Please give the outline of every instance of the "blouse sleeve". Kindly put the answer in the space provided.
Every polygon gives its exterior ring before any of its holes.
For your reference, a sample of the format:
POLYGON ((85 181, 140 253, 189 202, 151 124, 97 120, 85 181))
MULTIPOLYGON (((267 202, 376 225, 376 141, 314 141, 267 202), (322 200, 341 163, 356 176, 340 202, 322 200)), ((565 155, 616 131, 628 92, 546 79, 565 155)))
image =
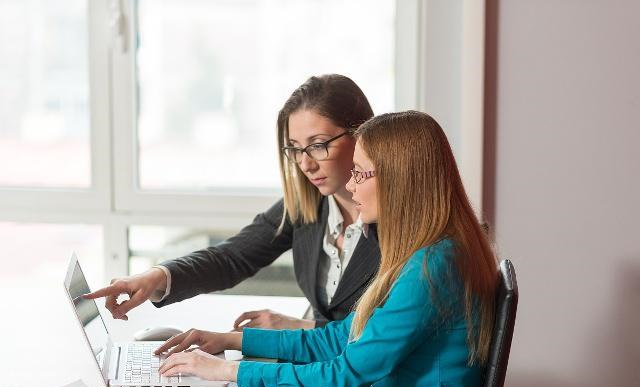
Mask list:
POLYGON ((306 363, 330 360, 340 355, 347 344, 353 312, 343 320, 332 322, 323 327, 310 330, 273 330, 244 328, 243 333, 242 351, 244 355, 258 357, 276 358, 282 360, 300 363, 306 363))

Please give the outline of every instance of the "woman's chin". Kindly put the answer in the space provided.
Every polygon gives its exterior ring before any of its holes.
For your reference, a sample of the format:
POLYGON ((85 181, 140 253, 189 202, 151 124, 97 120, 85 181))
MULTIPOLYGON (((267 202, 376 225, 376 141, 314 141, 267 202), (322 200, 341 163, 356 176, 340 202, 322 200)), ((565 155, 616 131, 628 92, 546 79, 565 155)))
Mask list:
POLYGON ((377 221, 376 217, 366 213, 360 212, 359 216, 363 223, 367 224, 376 223, 377 221))
POLYGON ((326 185, 322 185, 316 187, 323 196, 326 196, 334 194, 337 192, 337 188, 326 185))

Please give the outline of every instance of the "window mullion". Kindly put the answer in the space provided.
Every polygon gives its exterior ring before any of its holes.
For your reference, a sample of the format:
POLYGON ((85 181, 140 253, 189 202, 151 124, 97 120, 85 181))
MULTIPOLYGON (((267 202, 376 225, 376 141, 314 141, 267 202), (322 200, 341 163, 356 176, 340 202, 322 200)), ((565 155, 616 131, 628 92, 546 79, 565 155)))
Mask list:
POLYGON ((89 17, 89 55, 91 130, 91 154, 92 168, 91 173, 92 189, 95 193, 96 206, 105 211, 111 211, 111 152, 112 148, 111 137, 112 112, 110 94, 110 76, 109 55, 110 33, 109 26, 107 22, 109 15, 106 1, 88 1, 89 17))

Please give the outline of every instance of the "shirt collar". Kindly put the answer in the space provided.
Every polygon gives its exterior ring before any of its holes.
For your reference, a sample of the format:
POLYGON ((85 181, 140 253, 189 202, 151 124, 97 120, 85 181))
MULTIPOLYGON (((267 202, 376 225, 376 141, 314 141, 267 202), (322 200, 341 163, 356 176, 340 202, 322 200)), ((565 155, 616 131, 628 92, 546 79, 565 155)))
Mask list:
POLYGON ((343 217, 333 195, 328 195, 329 210, 328 219, 328 225, 330 234, 335 237, 342 231, 343 220, 344 221, 343 217))
POLYGON ((359 214, 357 219, 355 223, 354 223, 357 227, 361 229, 362 233, 366 239, 367 237, 368 239, 368 232, 369 226, 368 224, 363 222, 360 214, 359 214))
MULTIPOLYGON (((344 219, 342 215, 335 199, 333 195, 328 195, 329 212, 328 215, 328 223, 329 231, 332 236, 336 237, 342 232, 344 219)), ((363 222, 359 214, 353 225, 360 229, 365 237, 368 237, 368 224, 363 222)))

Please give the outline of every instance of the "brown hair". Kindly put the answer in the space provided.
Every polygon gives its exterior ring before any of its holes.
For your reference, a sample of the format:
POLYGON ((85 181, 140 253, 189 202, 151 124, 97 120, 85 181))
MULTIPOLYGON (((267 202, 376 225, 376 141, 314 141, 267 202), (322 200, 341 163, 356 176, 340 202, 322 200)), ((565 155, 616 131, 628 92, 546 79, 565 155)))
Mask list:
POLYGON ((307 179, 296 164, 289 163, 281 150, 287 144, 289 135, 288 131, 289 117, 294 112, 305 109, 311 110, 324 117, 329 119, 337 126, 349 131, 353 131, 361 124, 374 115, 367 98, 357 84, 346 76, 335 74, 324 75, 311 77, 294 91, 279 112, 277 122, 277 132, 280 170, 284 194, 284 213, 281 228, 287 215, 293 223, 301 219, 303 223, 312 223, 317 221, 318 206, 321 198, 320 192, 307 179))
MULTIPOLYGON (((467 342, 470 350, 469 365, 478 360, 482 365, 486 362, 493 328, 495 287, 497 283, 497 260, 492 248, 473 211, 465 192, 451 148, 443 131, 437 122, 427 114, 413 111, 379 115, 367 121, 355 133, 361 146, 372 162, 376 171, 378 207, 378 233, 381 251, 381 263, 379 271, 370 286, 359 301, 351 328, 353 337, 359 338, 374 309, 384 303, 394 282, 411 255, 419 249, 433 244, 444 238, 450 238, 454 243, 456 254, 454 260, 464 291, 464 313, 468 330, 467 342), (474 322, 479 323, 479 328, 474 328, 474 322)), ((425 264, 426 275, 429 280, 429 273, 425 264)), ((432 292, 432 297, 437 297, 438 292, 432 292)))

